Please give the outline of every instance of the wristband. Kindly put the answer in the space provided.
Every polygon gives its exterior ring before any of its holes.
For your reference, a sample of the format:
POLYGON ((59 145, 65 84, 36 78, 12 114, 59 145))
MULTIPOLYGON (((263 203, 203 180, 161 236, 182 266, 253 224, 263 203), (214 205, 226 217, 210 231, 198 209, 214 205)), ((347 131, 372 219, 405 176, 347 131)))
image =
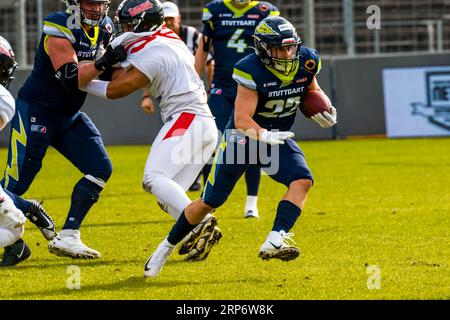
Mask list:
POLYGON ((94 95, 101 97, 105 99, 108 99, 107 94, 107 89, 110 82, 106 81, 98 80, 92 80, 86 87, 81 89, 81 90, 94 95))

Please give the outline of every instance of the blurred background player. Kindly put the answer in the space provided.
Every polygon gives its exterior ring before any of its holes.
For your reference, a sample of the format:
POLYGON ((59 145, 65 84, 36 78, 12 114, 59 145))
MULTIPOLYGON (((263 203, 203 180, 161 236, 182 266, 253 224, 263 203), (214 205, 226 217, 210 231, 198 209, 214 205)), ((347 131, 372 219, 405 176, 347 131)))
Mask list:
MULTIPOLYGON (((80 237, 80 227, 86 215, 99 196, 112 171, 112 167, 98 130, 86 114, 79 111, 85 100, 86 94, 78 89, 85 85, 87 76, 100 74, 114 64, 126 57, 123 48, 119 48, 115 51, 104 49, 114 28, 107 15, 110 0, 66 0, 68 11, 51 14, 44 19, 43 33, 36 54, 33 70, 18 93, 15 113, 11 122, 12 132, 9 147, 8 162, 3 181, 4 188, 18 195, 25 193, 40 170, 48 147, 52 146, 82 172, 84 176, 78 181, 73 190, 70 209, 62 230, 49 244, 49 251, 54 254, 76 258, 100 258, 99 252, 84 245, 80 237)), ((16 204, 27 215, 27 209, 16 204)))
MULTIPOLYGON (((164 14, 164 19, 166 27, 174 31, 183 41, 187 46, 193 55, 195 55, 201 39, 201 34, 195 27, 182 24, 181 22, 182 18, 178 7, 174 2, 166 1, 162 3, 164 14)), ((141 102, 141 108, 147 113, 154 113, 154 107, 152 98, 147 89, 144 89, 144 91, 141 102)), ((209 53, 206 63, 206 77, 207 87, 209 88, 211 84, 214 68, 214 61, 212 55, 209 53)), ((197 191, 201 189, 201 173, 200 173, 188 191, 197 191)))
MULTIPOLYGON (((120 63, 121 69, 115 71, 111 81, 92 80, 84 90, 106 99, 115 99, 124 97, 135 91, 146 87, 150 94, 158 99, 163 125, 153 143, 144 169, 143 186, 146 191, 156 196, 159 206, 176 220, 180 219, 183 209, 191 202, 186 192, 196 178, 206 162, 212 155, 217 143, 217 127, 207 104, 207 98, 203 82, 197 74, 194 65, 194 57, 185 44, 175 32, 164 26, 164 18, 162 4, 157 0, 124 0, 119 6, 116 12, 115 21, 118 33, 110 45, 115 48, 122 45, 127 49, 128 56, 125 61, 120 63)), ((205 258, 211 247, 221 238, 221 232, 216 226, 217 222, 214 216, 208 214, 203 221, 198 237, 205 237, 209 245, 205 251, 205 258)))
MULTIPOLYGON (((152 277, 157 276, 175 247, 203 217, 219 207, 225 202, 239 179, 249 166, 249 153, 257 149, 249 147, 257 141, 259 149, 264 147, 270 157, 270 164, 262 163, 258 155, 258 164, 271 178, 289 188, 278 206, 272 230, 260 248, 259 255, 262 259, 279 259, 287 261, 297 258, 301 250, 295 246, 290 231, 296 222, 306 202, 307 194, 313 183, 313 177, 306 163, 303 152, 292 138, 294 134, 289 131, 295 120, 296 113, 302 97, 310 90, 321 90, 315 76, 320 70, 320 59, 316 50, 301 46, 301 40, 292 24, 282 17, 267 17, 257 26, 254 35, 255 52, 247 56, 236 64, 233 75, 238 85, 238 91, 234 115, 227 128, 225 135, 226 140, 221 144, 201 199, 194 201, 187 206, 167 237, 158 247, 147 262, 145 276, 152 277), (283 108, 270 108, 274 101, 271 97, 275 92, 278 103, 283 100, 283 108), (242 164, 235 160, 244 157, 248 161, 242 164), (266 87, 264 83, 276 83, 275 86, 266 87), (271 170, 275 162, 279 165, 277 170, 271 170), (237 152, 227 152, 227 147, 237 152)), ((332 106, 332 113, 323 112, 322 117, 313 119, 322 127, 332 127, 336 122, 336 110, 332 106)))
MULTIPOLYGON (((213 48, 215 62, 213 79, 208 103, 216 121, 219 131, 223 133, 234 107, 237 90, 236 84, 232 77, 234 64, 252 52, 251 46, 253 42, 252 37, 256 25, 265 18, 272 15, 279 15, 279 11, 276 7, 265 1, 235 0, 216 0, 207 4, 203 10, 202 22, 204 23, 203 37, 196 55, 196 69, 199 74, 203 74, 203 68, 209 51, 213 48)), ((260 180, 260 169, 256 166, 249 166, 245 175, 247 190, 247 197, 244 212, 244 217, 259 217, 257 198, 260 180)), ((211 166, 207 165, 203 171, 204 178, 208 177, 211 166)))

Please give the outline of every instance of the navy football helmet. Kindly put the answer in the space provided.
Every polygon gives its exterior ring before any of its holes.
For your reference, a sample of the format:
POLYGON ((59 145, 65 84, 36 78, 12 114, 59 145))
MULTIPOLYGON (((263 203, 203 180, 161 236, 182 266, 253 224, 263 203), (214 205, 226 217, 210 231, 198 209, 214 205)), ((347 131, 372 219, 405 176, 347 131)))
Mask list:
POLYGON ((0 36, 0 84, 7 88, 8 88, 12 80, 14 79, 13 74, 17 67, 17 63, 15 60, 15 56, 13 51, 8 41, 4 38, 0 36))
POLYGON ((132 27, 133 32, 137 33, 153 31, 164 23, 164 17, 163 6, 159 0, 123 0, 117 10, 114 19, 115 26, 118 34, 124 32, 124 26, 127 25, 132 27))
POLYGON ((65 2, 68 9, 72 6, 77 6, 81 15, 82 23, 92 26, 97 26, 101 24, 103 20, 107 15, 111 1, 109 0, 62 0, 62 2, 65 2), (103 5, 101 11, 96 11, 83 9, 81 3, 86 3, 99 4, 103 5))
POLYGON ((292 24, 284 18, 277 16, 269 16, 261 21, 256 28, 253 36, 254 38, 255 53, 259 56, 263 63, 286 75, 296 68, 299 62, 300 50, 302 41, 296 30, 292 24))

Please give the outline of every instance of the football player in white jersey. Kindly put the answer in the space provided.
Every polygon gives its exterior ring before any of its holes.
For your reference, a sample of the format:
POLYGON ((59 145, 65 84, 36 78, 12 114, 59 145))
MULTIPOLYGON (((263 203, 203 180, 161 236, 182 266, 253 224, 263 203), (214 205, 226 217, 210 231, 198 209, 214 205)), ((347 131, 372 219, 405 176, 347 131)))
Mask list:
MULTIPOLYGON (((137 90, 145 87, 153 97, 158 100, 164 124, 152 145, 144 171, 143 186, 145 190, 156 196, 161 208, 177 220, 185 218, 183 210, 191 202, 186 192, 214 151, 218 137, 216 124, 207 104, 207 98, 204 86, 194 67, 195 58, 177 34, 164 25, 163 9, 159 0, 124 0, 117 9, 115 20, 118 34, 110 45, 113 49, 123 45, 128 54, 127 59, 119 64, 121 68, 113 73, 112 81, 93 80, 83 89, 89 93, 108 99, 122 98, 137 90)), ((192 233, 186 238, 193 240, 183 245, 180 254, 189 253, 188 260, 202 260, 208 255, 211 248, 222 236, 214 216, 210 215, 195 230, 191 229, 192 233), (198 242, 209 244, 199 249, 195 247, 198 242)), ((182 239, 175 239, 176 243, 182 239)))
MULTIPOLYGON (((23 234, 26 218, 22 212, 14 205, 13 201, 0 186, 0 247, 5 248, 5 252, 0 263, 0 267, 6 267, 14 265, 26 259, 30 256, 31 252, 29 248, 21 238, 23 234)), ((13 73, 17 66, 14 58, 14 54, 10 45, 7 40, 0 36, 0 130, 2 130, 13 117, 15 110, 15 101, 11 94, 7 89, 12 79, 13 73)))

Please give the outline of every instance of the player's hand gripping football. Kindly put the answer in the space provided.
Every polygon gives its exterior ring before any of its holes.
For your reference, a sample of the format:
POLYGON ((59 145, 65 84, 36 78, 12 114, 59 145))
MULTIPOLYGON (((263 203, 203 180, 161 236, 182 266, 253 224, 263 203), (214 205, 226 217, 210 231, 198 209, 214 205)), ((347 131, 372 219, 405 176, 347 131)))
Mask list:
POLYGON ((336 124, 337 120, 337 113, 336 109, 332 106, 331 107, 331 115, 329 112, 325 111, 321 113, 317 113, 317 114, 311 117, 311 119, 315 121, 323 128, 329 128, 336 124))
POLYGON ((261 134, 260 132, 259 140, 266 143, 271 145, 275 145, 284 144, 287 139, 294 137, 294 133, 293 132, 285 131, 281 131, 275 132, 264 130, 261 134))
POLYGON ((110 68, 117 63, 124 61, 127 57, 127 51, 126 51, 124 46, 120 45, 114 48, 110 45, 109 44, 105 52, 102 57, 101 57, 95 61, 95 68, 99 71, 104 71, 110 68))

